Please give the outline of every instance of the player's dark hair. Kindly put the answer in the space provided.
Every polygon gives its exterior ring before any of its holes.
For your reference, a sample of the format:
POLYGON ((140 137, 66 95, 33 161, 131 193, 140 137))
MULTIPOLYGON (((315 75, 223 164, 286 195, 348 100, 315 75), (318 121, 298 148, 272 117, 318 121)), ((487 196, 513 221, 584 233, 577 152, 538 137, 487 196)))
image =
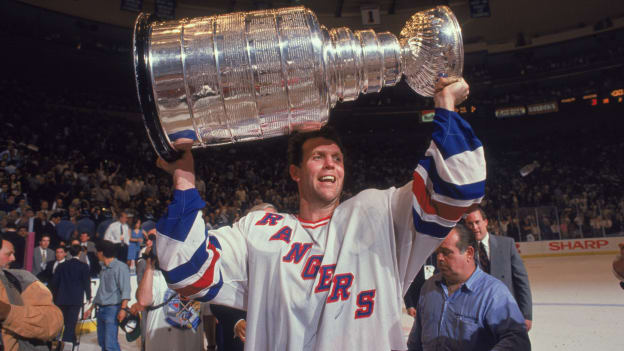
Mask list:
POLYGON ((301 166, 303 155, 303 144, 308 140, 314 138, 324 138, 333 141, 339 147, 344 157, 345 151, 342 142, 339 136, 336 132, 334 128, 326 125, 321 128, 321 129, 309 132, 296 132, 289 136, 287 153, 288 155, 288 165, 301 166))
POLYGON ((488 219, 487 215, 484 210, 479 206, 475 206, 477 207, 470 208, 466 213, 466 215, 477 211, 481 213, 482 219, 488 219))
POLYGON ((116 248, 115 244, 107 240, 101 240, 103 241, 99 241, 96 245, 96 249, 98 252, 102 252, 103 256, 106 258, 111 258, 115 257, 116 252, 116 248))
POLYGON ((458 240, 455 246, 459 249, 460 253, 464 253, 468 247, 472 247, 476 251, 477 243, 475 235, 472 231, 468 230, 466 226, 462 224, 457 224, 454 228, 458 235, 458 240))
POLYGON ((69 247, 69 252, 72 257, 75 257, 79 255, 81 251, 81 246, 77 245, 73 245, 69 247))
POLYGON ((60 246, 56 248, 55 251, 59 249, 62 249, 66 254, 68 250, 67 247, 63 246, 60 246))

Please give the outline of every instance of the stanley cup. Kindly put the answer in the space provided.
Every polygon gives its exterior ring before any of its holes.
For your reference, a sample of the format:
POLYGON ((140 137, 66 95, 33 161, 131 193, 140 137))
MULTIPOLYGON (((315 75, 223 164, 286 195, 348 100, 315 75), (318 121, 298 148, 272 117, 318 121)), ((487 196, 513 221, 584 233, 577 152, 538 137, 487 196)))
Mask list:
POLYGON ((360 94, 378 92, 385 86, 393 86, 405 75, 409 86, 420 95, 433 96, 435 80, 440 76, 462 76, 463 48, 460 26, 448 7, 440 6, 413 15, 401 31, 399 39, 390 32, 376 33, 372 30, 353 31, 344 27, 329 30, 320 24, 314 13, 303 7, 284 8, 169 21, 156 21, 148 14, 140 14, 135 23, 133 46, 135 72, 138 95, 149 137, 157 153, 170 162, 179 156, 170 142, 180 136, 195 139, 194 148, 268 138, 287 134, 295 130, 317 128, 327 123, 330 109, 339 101, 354 101, 360 94))

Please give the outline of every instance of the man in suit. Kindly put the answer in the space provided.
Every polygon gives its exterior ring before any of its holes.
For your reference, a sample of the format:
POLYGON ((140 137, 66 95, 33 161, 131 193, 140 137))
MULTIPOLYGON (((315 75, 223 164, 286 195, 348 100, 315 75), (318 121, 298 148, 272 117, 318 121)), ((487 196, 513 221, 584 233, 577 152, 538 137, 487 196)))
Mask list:
POLYGON ((490 235, 487 230, 488 221, 485 212, 480 208, 475 208, 468 212, 465 220, 466 226, 474 233, 478 243, 478 262, 481 269, 500 280, 507 286, 514 297, 525 319, 527 330, 530 330, 532 325, 532 297, 526 269, 520 256, 516 248, 514 240, 512 238, 490 235))
POLYGON ((51 215, 50 220, 44 225, 43 229, 43 233, 48 234, 51 240, 51 247, 55 249, 59 244, 61 240, 58 234, 56 227, 60 222, 62 217, 60 213, 55 213, 51 215))
POLYGON ((94 242, 90 240, 90 234, 87 232, 81 232, 79 236, 80 246, 85 247, 87 251, 95 254, 97 253, 95 244, 94 242))
POLYGON ((39 242, 39 246, 34 249, 33 256, 33 265, 32 272, 35 276, 45 269, 47 263, 54 260, 54 251, 49 248, 50 244, 50 237, 48 234, 44 234, 39 242))
POLYGON ((52 279, 51 286, 51 290, 55 292, 54 297, 54 303, 59 307, 62 312, 64 320, 64 330, 62 340, 65 343, 69 343, 76 344, 75 328, 84 299, 85 295, 89 302, 91 299, 91 291, 88 265, 78 259, 81 249, 80 245, 73 245, 69 249, 72 258, 58 266, 52 279))
MULTIPOLYGON (((55 251, 55 260, 48 262, 45 269, 36 276, 45 284, 48 285, 51 283, 53 276, 60 264, 64 263, 67 255, 67 249, 63 246, 59 246, 55 251)), ((54 289, 50 289, 54 295, 55 292, 54 289)))
POLYGON ((127 253, 131 231, 129 225, 127 224, 130 214, 124 211, 120 215, 118 221, 113 222, 106 230, 104 236, 104 240, 114 243, 117 249, 117 254, 116 256, 119 261, 123 262, 127 262, 127 253))

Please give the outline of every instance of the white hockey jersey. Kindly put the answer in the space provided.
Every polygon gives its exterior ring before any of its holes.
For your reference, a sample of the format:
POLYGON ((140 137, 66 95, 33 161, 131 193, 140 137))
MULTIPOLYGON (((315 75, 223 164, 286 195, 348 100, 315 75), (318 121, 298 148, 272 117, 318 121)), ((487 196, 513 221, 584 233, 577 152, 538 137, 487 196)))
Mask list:
POLYGON ((252 212, 230 227, 207 232, 200 211, 205 205, 196 190, 177 191, 165 217, 158 222, 157 251, 161 267, 170 287, 181 294, 196 299, 247 310, 246 350, 406 350, 401 325, 402 297, 425 260, 435 249, 469 206, 479 202, 484 195, 485 165, 482 145, 466 122, 454 112, 438 109, 436 113, 435 130, 430 148, 414 172, 414 180, 403 187, 384 190, 365 190, 337 207, 332 216, 316 222, 310 222, 291 214, 252 212))

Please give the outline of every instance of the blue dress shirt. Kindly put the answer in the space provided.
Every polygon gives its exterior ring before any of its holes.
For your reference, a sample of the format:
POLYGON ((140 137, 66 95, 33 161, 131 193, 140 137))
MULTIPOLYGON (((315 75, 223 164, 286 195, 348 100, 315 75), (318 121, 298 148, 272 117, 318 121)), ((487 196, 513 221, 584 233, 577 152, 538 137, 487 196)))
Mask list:
POLYGON ((122 300, 131 300, 131 295, 130 276, 128 266, 114 258, 109 265, 102 264, 102 269, 99 276, 100 280, 98 289, 94 300, 94 304, 102 306, 121 304, 122 300))
POLYGON ((440 273, 435 275, 423 284, 417 309, 418 313, 408 339, 408 350, 466 350, 530 350, 530 343, 522 314, 507 287, 500 281, 477 268, 468 280, 449 297, 447 287, 440 273))

